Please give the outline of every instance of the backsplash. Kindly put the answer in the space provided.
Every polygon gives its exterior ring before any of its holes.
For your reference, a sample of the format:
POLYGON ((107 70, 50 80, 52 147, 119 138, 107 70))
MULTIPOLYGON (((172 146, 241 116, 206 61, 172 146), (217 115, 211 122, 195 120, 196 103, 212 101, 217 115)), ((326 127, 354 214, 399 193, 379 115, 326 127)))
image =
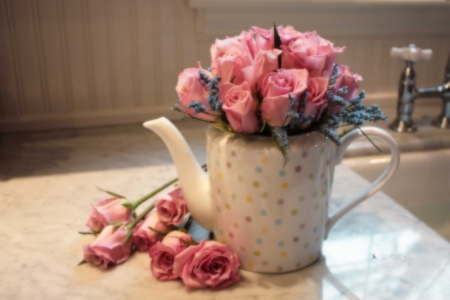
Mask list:
POLYGON ((124 0, 3 0, 0 4, 0 132, 137 122, 162 115, 176 116, 169 110, 177 96, 174 90, 178 73, 200 60, 205 68, 209 65, 209 47, 216 36, 235 35, 252 24, 267 27, 275 21, 281 25, 291 24, 301 31, 316 29, 322 36, 333 41, 339 46, 346 45, 347 49, 338 59, 364 75, 363 87, 371 98, 386 105, 394 105, 398 79, 404 62, 388 57, 391 46, 406 46, 413 41, 418 47, 434 49, 432 61, 417 63, 418 86, 434 86, 442 83, 444 68, 450 49, 450 7, 444 3, 362 4, 329 4, 322 1, 316 4, 299 1, 276 1, 288 3, 281 8, 272 1, 261 0, 255 9, 251 0, 234 1, 124 0), (304 24, 315 27, 306 29, 304 24))

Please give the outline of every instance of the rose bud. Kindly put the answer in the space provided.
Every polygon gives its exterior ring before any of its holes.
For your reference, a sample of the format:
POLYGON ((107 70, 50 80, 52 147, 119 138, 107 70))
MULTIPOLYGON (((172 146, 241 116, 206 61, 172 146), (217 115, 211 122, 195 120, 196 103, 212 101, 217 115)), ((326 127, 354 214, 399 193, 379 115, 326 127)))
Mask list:
POLYGON ((221 82, 224 83, 231 82, 235 84, 241 84, 244 80, 244 76, 242 70, 244 68, 251 65, 253 61, 252 53, 252 49, 249 48, 249 39, 252 35, 241 34, 240 36, 228 38, 222 40, 216 39, 216 43, 211 46, 212 74, 214 75, 218 74, 221 78, 221 82))
MULTIPOLYGON (((254 26, 250 28, 256 33, 255 37, 257 48, 261 49, 266 50, 272 49, 274 44, 274 32, 273 27, 268 30, 260 28, 254 26)), ((290 26, 282 27, 284 26, 277 26, 277 31, 280 37, 281 43, 283 45, 287 45, 290 41, 292 39, 302 35, 301 32, 296 31, 294 27, 290 26)))
MULTIPOLYGON (((337 76, 335 84, 334 83, 335 88, 333 92, 341 97, 348 102, 358 94, 359 90, 358 82, 363 80, 361 76, 357 74, 353 74, 349 67, 345 65, 339 65, 339 72, 337 76), (339 89, 343 88, 346 87, 347 92, 342 94, 339 93, 339 89)), ((336 105, 331 108, 330 114, 333 115, 340 111, 340 106, 336 105)))
POLYGON ((107 269, 110 265, 122 263, 129 258, 131 252, 132 242, 130 238, 123 246, 122 244, 126 237, 127 233, 125 226, 116 226, 110 225, 105 227, 94 242, 90 245, 83 246, 84 254, 84 260, 90 264, 98 267, 102 269, 107 269))
POLYGON ((172 231, 163 238, 162 242, 158 242, 150 248, 150 253, 151 263, 150 265, 152 273, 157 280, 172 280, 180 277, 179 275, 173 273, 173 265, 175 256, 177 255, 187 247, 186 243, 191 242, 192 240, 191 235, 187 234, 180 231, 172 231))
POLYGON ((260 123, 256 114, 257 108, 257 104, 254 100, 248 82, 244 82, 240 85, 235 85, 228 83, 223 84, 220 88, 220 96, 223 102, 222 108, 230 124, 234 131, 238 132, 253 133, 258 130, 260 123))
POLYGON ((230 251, 226 245, 213 241, 202 242, 196 246, 190 246, 176 256, 173 269, 175 274, 179 274, 186 286, 194 288, 203 288, 209 286, 216 290, 222 289, 239 280, 241 276, 237 273, 240 264, 239 259, 236 253, 230 251))
POLYGON ((166 195, 162 196, 161 198, 156 201, 155 205, 159 218, 160 222, 164 223, 168 225, 179 225, 183 221, 185 216, 187 212, 187 207, 180 187, 174 189, 166 195))
MULTIPOLYGON (((327 105, 324 100, 325 93, 328 87, 328 79, 321 77, 314 78, 310 78, 308 81, 308 85, 307 89, 308 95, 306 102, 305 108, 302 116, 308 117, 309 116, 313 116, 313 120, 318 120, 325 109, 326 109, 327 105)), ((301 124, 300 127, 304 129, 308 127, 315 121, 310 121, 312 122, 301 124)))
POLYGON ((109 198, 92 205, 92 212, 88 220, 86 225, 94 231, 101 230, 108 225, 113 222, 119 222, 123 224, 127 223, 131 220, 132 214, 132 210, 122 205, 128 202, 127 200, 115 198, 109 198))
POLYGON ((199 74, 199 70, 209 78, 212 78, 212 74, 208 71, 202 68, 198 62, 197 68, 190 68, 186 69, 181 73, 179 75, 177 84, 175 88, 181 103, 181 109, 187 114, 196 118, 208 121, 213 121, 217 117, 218 113, 210 110, 210 106, 206 99, 209 95, 209 91, 207 87, 200 79, 199 74), (203 105, 207 108, 207 113, 200 112, 195 114, 195 109, 192 107, 188 108, 186 107, 194 101, 197 101, 203 105))
POLYGON ((329 78, 335 60, 336 54, 344 51, 345 47, 339 48, 335 48, 331 42, 322 38, 315 32, 307 32, 296 37, 290 40, 289 44, 281 46, 282 50, 282 58, 283 68, 288 69, 297 69, 306 68, 309 72, 311 77, 315 77, 319 76, 329 78))
POLYGON ((164 235, 160 233, 168 231, 172 227, 160 221, 159 217, 156 211, 151 211, 145 219, 133 229, 133 242, 137 250, 143 252, 147 251, 157 242, 163 239, 164 235))
POLYGON ((306 90, 307 86, 308 74, 307 70, 304 69, 300 70, 280 70, 268 74, 263 81, 262 91, 263 101, 261 105, 261 118, 269 125, 275 127, 280 127, 288 125, 292 117, 287 116, 286 112, 290 109, 289 102, 289 95, 297 99, 302 92, 306 90))

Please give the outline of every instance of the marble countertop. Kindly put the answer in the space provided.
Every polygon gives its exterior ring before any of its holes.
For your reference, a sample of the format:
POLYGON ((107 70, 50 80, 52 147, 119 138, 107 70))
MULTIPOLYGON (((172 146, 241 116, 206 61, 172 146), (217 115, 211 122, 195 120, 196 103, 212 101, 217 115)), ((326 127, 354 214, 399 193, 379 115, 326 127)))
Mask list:
MULTIPOLYGON (((136 126, 116 126, 114 127, 4 135, 0 148, 0 238, 0 299, 246 299, 450 299, 450 244, 383 193, 378 193, 352 211, 337 223, 323 247, 323 256, 317 263, 300 271, 278 275, 265 275, 241 271, 242 281, 218 293, 208 290, 188 290, 180 281, 158 282, 151 276, 148 254, 136 253, 125 263, 105 272, 87 265, 76 266, 82 258, 82 245, 92 242, 94 237, 78 235, 77 231, 87 229, 84 225, 90 212, 90 204, 105 197, 95 186, 127 195, 131 199, 136 199, 176 176, 175 168, 162 142, 152 133, 136 126)), ((336 169, 333 198, 329 209, 333 209, 368 183, 344 165, 336 169)), ((187 123, 182 129, 200 162, 205 162, 204 132, 187 123)), ((200 229, 195 234, 202 234, 200 229)))

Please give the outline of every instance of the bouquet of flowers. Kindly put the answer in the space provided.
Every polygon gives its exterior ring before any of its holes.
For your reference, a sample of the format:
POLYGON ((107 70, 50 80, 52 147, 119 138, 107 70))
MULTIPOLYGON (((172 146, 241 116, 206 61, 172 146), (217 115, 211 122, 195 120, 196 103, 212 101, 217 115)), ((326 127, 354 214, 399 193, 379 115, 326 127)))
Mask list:
POLYGON ((345 47, 337 48, 329 41, 322 38, 315 32, 300 33, 290 26, 275 26, 269 30, 253 27, 237 36, 216 41, 211 47, 211 67, 204 69, 198 64, 196 68, 185 69, 179 76, 176 88, 179 98, 173 109, 183 113, 185 118, 191 118, 213 123, 213 126, 225 131, 246 134, 271 135, 275 143, 284 154, 289 144, 288 136, 315 131, 321 132, 339 146, 340 141, 336 131, 340 126, 349 125, 360 126, 366 120, 370 121, 387 120, 378 105, 364 106, 365 91, 358 92, 358 81, 363 80, 360 75, 352 73, 348 66, 335 64, 336 55, 344 51, 345 47))

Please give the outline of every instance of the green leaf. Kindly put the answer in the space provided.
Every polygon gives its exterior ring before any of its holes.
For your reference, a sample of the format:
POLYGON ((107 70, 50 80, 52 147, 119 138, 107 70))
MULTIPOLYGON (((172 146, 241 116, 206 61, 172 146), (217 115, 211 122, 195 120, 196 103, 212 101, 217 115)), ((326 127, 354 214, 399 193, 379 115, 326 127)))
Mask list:
POLYGON ((121 226, 124 225, 120 222, 110 222, 109 225, 111 225, 115 227, 117 226, 121 226))
MULTIPOLYGON (((281 39, 279 35, 278 31, 276 27, 276 25, 274 22, 274 28, 273 26, 274 32, 274 48, 276 49, 280 49, 281 51, 281 43, 282 45, 281 39)), ((282 54, 278 55, 278 68, 281 69, 282 65, 282 54)))
POLYGON ((284 160, 284 164, 285 166, 288 160, 286 149, 280 145, 273 131, 273 129, 271 126, 270 128, 272 136, 272 140, 276 146, 281 152, 283 156, 285 161, 284 160))
POLYGON ((261 133, 265 130, 266 124, 266 122, 264 121, 262 121, 261 130, 260 128, 259 133, 261 133))
POLYGON ((148 227, 149 229, 155 232, 160 235, 166 235, 172 231, 172 230, 167 231, 163 232, 164 231, 159 231, 151 227, 148 227))
POLYGON ((216 118, 216 119, 212 125, 214 127, 223 131, 232 133, 234 132, 231 126, 228 122, 226 122, 221 118, 216 118))
POLYGON ((116 193, 101 189, 102 188, 97 187, 97 189, 117 198, 123 199, 127 198, 126 197, 116 193))
POLYGON ((134 208, 133 204, 129 201, 126 202, 121 205, 129 209, 134 210, 134 208))
POLYGON ((132 229, 127 228, 127 234, 123 242, 122 242, 121 246, 125 245, 126 242, 131 238, 132 234, 132 229))

